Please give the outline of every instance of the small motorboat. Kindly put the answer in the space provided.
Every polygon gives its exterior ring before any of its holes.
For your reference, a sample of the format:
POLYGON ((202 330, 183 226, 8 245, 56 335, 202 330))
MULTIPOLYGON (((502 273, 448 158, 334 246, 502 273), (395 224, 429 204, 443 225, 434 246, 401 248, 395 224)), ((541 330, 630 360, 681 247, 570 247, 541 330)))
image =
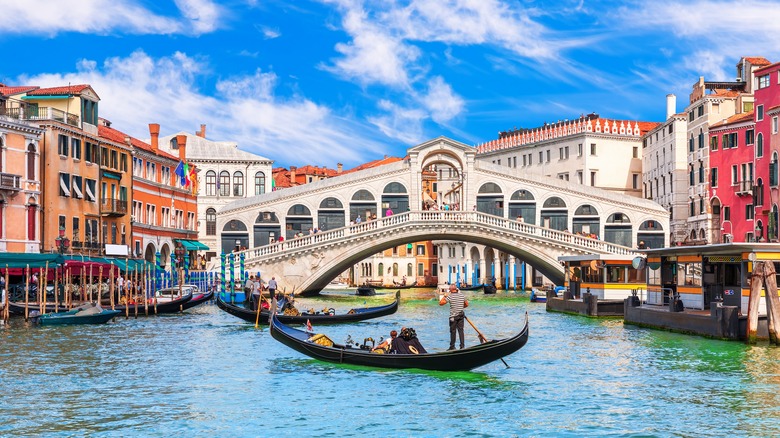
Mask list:
POLYGON ((362 296, 374 296, 376 295, 376 291, 372 286, 366 285, 362 285, 357 288, 356 293, 355 295, 362 296))
POLYGON ((541 291, 537 289, 533 288, 530 295, 530 301, 533 302, 543 303, 547 302, 547 295, 545 291, 541 291))
POLYGON ((109 321, 122 312, 118 310, 105 309, 94 303, 88 303, 66 312, 58 313, 37 314, 34 310, 35 315, 31 315, 31 319, 43 326, 56 325, 93 324, 103 324, 109 321))

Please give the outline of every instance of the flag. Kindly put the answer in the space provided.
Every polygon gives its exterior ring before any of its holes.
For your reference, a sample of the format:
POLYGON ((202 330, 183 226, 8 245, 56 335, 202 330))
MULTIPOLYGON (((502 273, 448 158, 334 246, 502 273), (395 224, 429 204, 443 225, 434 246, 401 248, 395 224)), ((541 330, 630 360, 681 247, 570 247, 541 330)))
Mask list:
POLYGON ((179 176, 179 180, 183 182, 184 174, 184 162, 180 161, 175 170, 175 175, 179 176))
POLYGON ((313 328, 311 323, 309 319, 307 319, 306 327, 306 331, 311 332, 313 332, 313 328))
POLYGON ((189 177, 193 195, 194 194, 197 194, 198 188, 198 183, 195 165, 190 167, 189 177))
POLYGON ((182 182, 182 186, 186 188, 187 187, 188 187, 190 183, 189 174, 189 165, 188 163, 184 163, 183 169, 182 182))

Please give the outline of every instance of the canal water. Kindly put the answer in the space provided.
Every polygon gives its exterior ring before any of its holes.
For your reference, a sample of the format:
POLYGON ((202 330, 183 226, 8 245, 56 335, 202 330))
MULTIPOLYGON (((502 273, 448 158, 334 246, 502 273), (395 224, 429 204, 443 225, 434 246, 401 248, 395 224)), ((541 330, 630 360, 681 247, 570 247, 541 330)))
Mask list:
MULTIPOLYGON (((618 320, 597 320, 546 312, 543 305, 511 293, 492 296, 470 293, 469 317, 488 338, 502 338, 519 330, 526 310, 530 319, 530 339, 524 348, 506 359, 509 369, 499 361, 470 372, 442 373, 417 370, 383 370, 318 362, 293 351, 272 339, 267 327, 259 329, 208 305, 177 315, 117 320, 104 326, 28 327, 18 318, 0 330, 0 435, 121 436, 542 436, 767 436, 780 434, 780 349, 719 341, 625 326, 618 320)), ((314 327, 336 340, 375 338, 406 325, 415 328, 424 346, 431 351, 448 347, 447 308, 438 306, 431 290, 404 291, 400 312, 382 319, 343 326, 314 327)), ((393 300, 390 292, 365 299, 334 290, 324 297, 301 299, 302 305, 319 310, 328 306, 344 312, 353 306, 376 305, 393 300)), ((467 344, 478 343, 475 331, 466 325, 467 344)))

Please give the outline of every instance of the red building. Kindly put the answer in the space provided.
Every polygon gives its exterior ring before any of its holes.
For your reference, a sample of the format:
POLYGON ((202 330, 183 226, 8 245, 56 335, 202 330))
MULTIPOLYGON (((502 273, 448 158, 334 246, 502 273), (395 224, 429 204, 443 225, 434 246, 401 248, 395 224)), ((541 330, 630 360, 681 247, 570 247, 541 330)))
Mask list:
POLYGON ((755 126, 756 148, 755 160, 756 174, 756 186, 757 196, 763 201, 761 205, 757 204, 755 215, 756 226, 757 237, 764 238, 769 241, 778 241, 778 205, 780 198, 778 187, 778 156, 780 152, 780 138, 778 138, 778 118, 780 114, 780 63, 775 63, 756 70, 754 91, 755 101, 755 126))
MULTIPOLYGON (((758 236, 754 219, 755 205, 763 205, 761 192, 757 188, 754 196, 754 189, 763 184, 760 177, 754 185, 754 154, 755 144, 753 113, 749 112, 735 115, 721 122, 711 125, 709 129, 710 155, 710 199, 716 223, 720 224, 721 235, 724 241, 743 242, 753 241, 758 236)), ((700 160, 698 168, 692 163, 688 168, 690 185, 704 182, 705 168, 700 160)), ((700 208, 694 199, 690 199, 690 208, 692 212, 700 208)))

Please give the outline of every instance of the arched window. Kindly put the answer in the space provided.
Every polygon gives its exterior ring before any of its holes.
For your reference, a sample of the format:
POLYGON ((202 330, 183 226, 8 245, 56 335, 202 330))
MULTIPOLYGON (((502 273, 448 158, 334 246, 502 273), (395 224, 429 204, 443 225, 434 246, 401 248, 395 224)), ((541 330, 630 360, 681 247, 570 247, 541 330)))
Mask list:
POLYGON ((233 174, 233 195, 241 198, 244 194, 244 176, 243 172, 238 171, 233 174))
POLYGON ((763 135, 762 133, 758 133, 756 140, 756 157, 759 158, 763 156, 763 135))
POLYGON ((502 193, 501 187, 496 184, 491 182, 487 183, 483 184, 479 189, 478 193, 482 194, 485 193, 502 193))
POLYGON ((289 208, 288 213, 288 217, 289 215, 310 216, 311 214, 309 208, 304 205, 300 204, 296 204, 289 208))
POLYGON ((27 180, 36 180, 36 150, 34 144, 30 143, 27 149, 27 180))
POLYGON ((384 267, 383 263, 379 263, 378 266, 378 274, 381 278, 384 274, 384 267))
POLYGON ((230 175, 228 171, 221 171, 219 177, 218 185, 217 187, 220 196, 230 196, 230 175))
POLYGON ((375 197, 368 190, 362 189, 361 189, 352 196, 352 200, 355 201, 374 201, 375 197))
POLYGON ((396 182, 392 182, 392 183, 387 184, 384 189, 384 193, 407 193, 406 188, 400 183, 396 182))
POLYGON ((262 172, 257 172, 255 175, 255 195, 261 195, 265 193, 265 174, 262 172))
POLYGON ((393 276, 398 276, 398 264, 396 263, 394 263, 392 267, 393 276))
POLYGON ((407 276, 410 277, 413 275, 413 266, 410 262, 407 266, 407 276))
POLYGON ((216 196, 217 192, 216 176, 216 172, 210 169, 206 174, 205 180, 206 186, 206 196, 216 196))
POLYGON ((543 208, 566 208, 566 204, 565 203, 561 198, 557 197, 551 197, 544 201, 543 208))
POLYGON ((213 208, 208 208, 206 211, 206 235, 212 236, 216 234, 216 221, 217 219, 216 214, 216 210, 213 208))

